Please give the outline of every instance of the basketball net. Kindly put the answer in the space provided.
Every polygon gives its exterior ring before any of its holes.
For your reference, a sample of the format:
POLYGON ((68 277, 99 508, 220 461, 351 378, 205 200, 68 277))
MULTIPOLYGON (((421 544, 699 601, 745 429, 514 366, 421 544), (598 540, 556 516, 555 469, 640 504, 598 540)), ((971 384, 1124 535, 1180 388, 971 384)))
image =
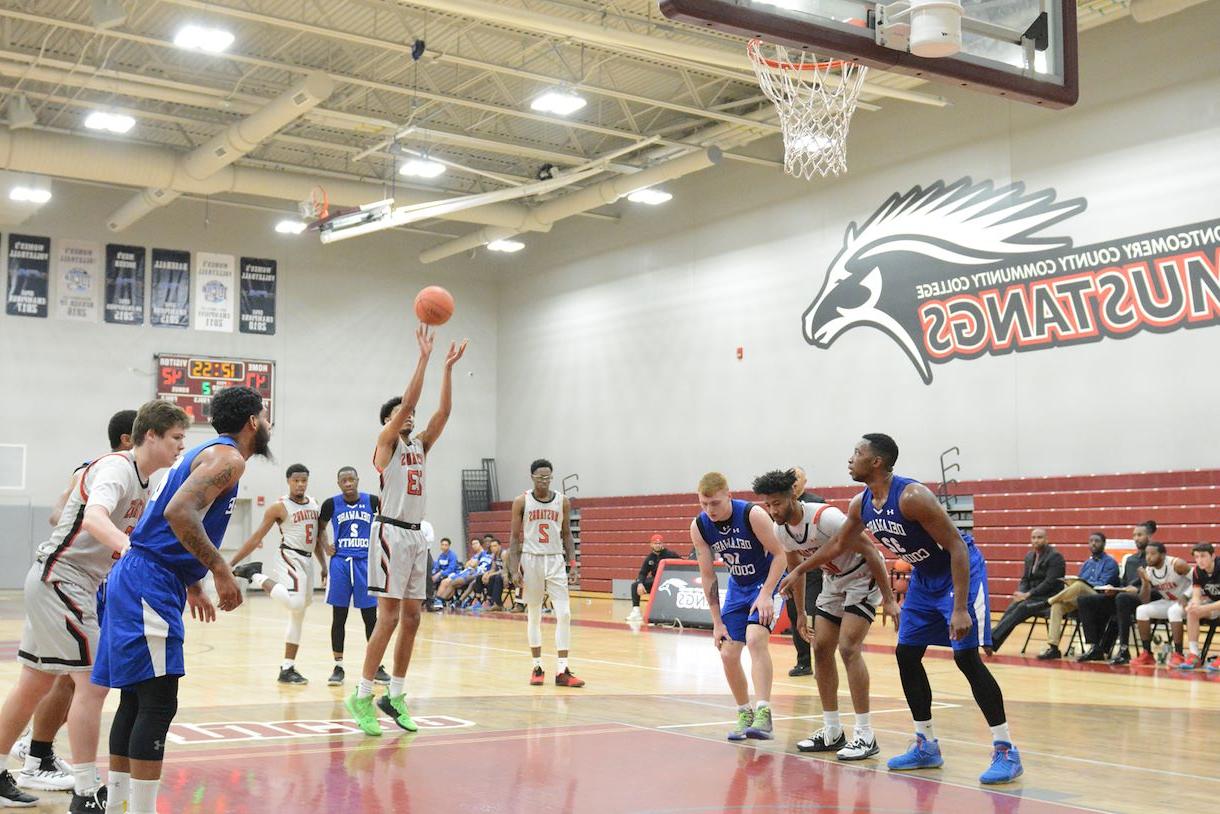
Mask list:
POLYGON ((311 191, 310 198, 297 204, 302 218, 312 221, 325 219, 329 214, 328 197, 324 188, 316 185, 311 191))
POLYGON ((785 169, 788 174, 806 179, 846 172, 846 140, 850 124, 868 68, 853 62, 839 60, 819 61, 815 54, 770 44, 754 38, 748 45, 748 52, 761 88, 775 106, 779 116, 785 148, 785 169))

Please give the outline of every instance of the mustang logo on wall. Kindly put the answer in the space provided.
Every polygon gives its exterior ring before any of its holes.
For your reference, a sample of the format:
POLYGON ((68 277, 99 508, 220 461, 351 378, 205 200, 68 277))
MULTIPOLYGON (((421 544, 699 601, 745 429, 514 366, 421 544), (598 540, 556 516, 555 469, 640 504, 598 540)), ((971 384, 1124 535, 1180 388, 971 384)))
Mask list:
POLYGON ((1220 324, 1220 221, 1205 222, 1074 249, 1072 239, 1052 227, 1086 210, 1084 198, 1057 201, 1054 189, 1028 193, 1020 182, 996 189, 992 183, 963 178, 948 185, 943 181, 891 195, 862 226, 851 223, 819 293, 803 314, 803 333, 808 344, 828 349, 847 329, 863 326, 882 330, 900 346, 927 385, 933 380, 932 365, 963 359, 1125 338, 1143 331, 1162 332, 1220 324))

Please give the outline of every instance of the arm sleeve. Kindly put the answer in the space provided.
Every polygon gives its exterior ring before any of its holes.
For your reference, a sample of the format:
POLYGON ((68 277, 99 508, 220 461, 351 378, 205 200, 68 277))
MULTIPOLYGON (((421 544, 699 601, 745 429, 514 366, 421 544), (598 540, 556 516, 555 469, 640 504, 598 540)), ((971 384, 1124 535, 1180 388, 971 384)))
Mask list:
POLYGON ((380 509, 380 500, 378 495, 370 495, 370 505, 374 514, 379 513, 380 509))
POLYGON ((334 498, 332 497, 325 500, 321 506, 318 519, 318 525, 323 528, 331 519, 334 513, 334 498))
POLYGON ((1045 597, 1054 594, 1061 588, 1066 566, 1063 556, 1058 552, 1054 552, 1047 557, 1045 578, 1030 591, 1032 597, 1045 597))
POLYGON ((134 477, 134 471, 130 461, 121 456, 112 456, 98 462, 87 470, 82 488, 88 496, 86 507, 99 506, 104 508, 107 514, 112 514, 129 489, 131 481, 134 477))

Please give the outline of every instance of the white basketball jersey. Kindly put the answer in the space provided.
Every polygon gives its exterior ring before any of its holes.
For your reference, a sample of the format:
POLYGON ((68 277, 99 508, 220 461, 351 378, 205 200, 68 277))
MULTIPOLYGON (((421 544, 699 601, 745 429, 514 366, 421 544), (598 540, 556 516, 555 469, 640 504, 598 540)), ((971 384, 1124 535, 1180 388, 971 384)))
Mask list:
POLYGON ((58 523, 48 540, 38 547, 37 554, 43 565, 43 581, 65 578, 93 591, 106 578, 119 555, 82 529, 86 507, 103 506, 116 528, 129 536, 144 511, 149 484, 142 480, 135 463, 134 453, 127 451, 105 455, 95 460, 82 471, 66 502, 58 523))
POLYGON ((409 444, 398 438, 394 453, 384 469, 380 473, 381 492, 380 497, 380 514, 391 519, 406 523, 422 523, 425 511, 425 454, 422 441, 414 437, 409 444))
POLYGON ((561 554, 565 552, 562 539, 562 529, 564 497, 554 491, 549 501, 539 501, 531 490, 525 494, 525 501, 523 521, 524 552, 532 554, 561 554))
MULTIPOLYGON (((830 541, 846 520, 844 513, 831 505, 822 503, 800 502, 804 516, 798 523, 790 525, 774 523, 774 530, 777 538, 785 550, 799 553, 803 559, 812 555, 830 541)), ((841 554, 823 566, 822 570, 827 574, 836 575, 848 573, 860 567, 864 560, 861 554, 849 551, 841 554)))
POLYGON ((1183 575, 1177 573, 1174 569, 1175 563, 1180 562, 1179 558, 1167 556, 1159 569, 1145 566, 1145 571, 1154 590, 1159 592, 1165 598, 1181 602, 1187 600, 1192 594, 1192 576, 1190 571, 1183 575))
POLYGON ((312 555, 316 544, 317 530, 317 523, 320 511, 320 504, 313 497, 306 495, 303 503, 296 502, 288 496, 282 496, 279 501, 286 511, 286 519, 279 524, 281 536, 281 546, 312 555))

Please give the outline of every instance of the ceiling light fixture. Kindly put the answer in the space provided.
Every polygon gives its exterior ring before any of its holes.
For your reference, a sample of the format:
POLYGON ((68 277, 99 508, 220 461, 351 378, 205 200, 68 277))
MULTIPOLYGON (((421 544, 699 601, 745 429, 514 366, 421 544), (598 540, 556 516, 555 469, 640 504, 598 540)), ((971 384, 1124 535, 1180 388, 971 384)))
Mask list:
POLYGON ((549 90, 534 98, 530 107, 537 112, 549 113, 561 116, 567 116, 587 106, 587 99, 571 91, 549 90))
POLYGON ((400 175, 411 177, 434 178, 446 172, 446 166, 439 162, 425 158, 412 158, 403 162, 399 170, 400 175))
POLYGON ((502 239, 489 242, 486 247, 492 251, 507 253, 515 253, 525 248, 525 244, 519 241, 508 239, 502 239))
POLYGON ((655 206, 670 201, 674 195, 662 190, 650 188, 644 188, 628 194, 627 199, 631 202, 655 206))
POLYGON ((276 223, 275 230, 277 233, 294 235, 301 234, 307 227, 306 223, 300 220, 284 219, 276 223))
POLYGON ((11 201, 41 204, 45 204, 51 199, 52 195, 50 189, 19 186, 15 186, 10 190, 9 197, 11 201))
POLYGON ((224 51, 233 43, 235 38, 233 34, 226 30, 189 24, 179 29, 175 34, 174 42, 176 46, 184 49, 202 51, 208 53, 219 53, 224 51))
POLYGON ((119 134, 124 134, 131 130, 135 123, 135 119, 131 116, 103 111, 93 111, 86 117, 84 124, 87 129, 98 130, 119 134))

